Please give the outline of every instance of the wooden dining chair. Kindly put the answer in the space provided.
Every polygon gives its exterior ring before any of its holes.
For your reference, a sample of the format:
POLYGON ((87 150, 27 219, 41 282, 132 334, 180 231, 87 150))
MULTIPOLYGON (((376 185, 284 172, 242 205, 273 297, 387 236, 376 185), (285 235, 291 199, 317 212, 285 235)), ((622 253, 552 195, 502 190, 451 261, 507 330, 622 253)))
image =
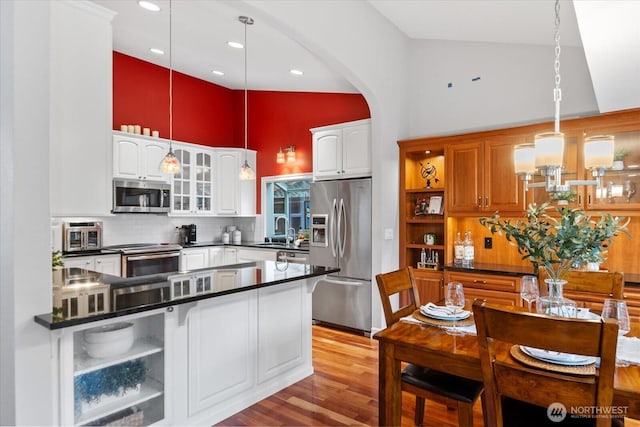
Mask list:
MULTIPOLYGON (((473 305, 484 386, 487 427, 500 426, 532 426, 593 425, 600 427, 611 425, 613 418, 580 418, 571 416, 571 408, 599 408, 606 410, 612 408, 617 335, 617 324, 611 319, 588 320, 563 318, 525 312, 514 308, 491 306, 485 301, 476 300, 473 305), (548 366, 527 364, 517 361, 518 345, 522 345, 554 351, 600 357, 600 365, 594 374, 584 373, 553 372, 548 366), (559 408, 559 402, 567 409, 563 422, 552 421, 549 416, 556 417, 562 413, 556 410, 547 415, 548 408, 559 408)), ((561 370, 570 371, 565 365, 555 365, 561 370)), ((618 424, 623 420, 613 419, 618 424)))
POLYGON ((567 272, 564 278, 567 282, 563 288, 563 296, 576 301, 580 307, 581 306, 597 310, 601 310, 605 298, 623 299, 624 295, 624 275, 620 272, 592 271, 572 271, 567 272))
MULTIPOLYGON (((419 426, 423 424, 426 399, 457 408, 458 416, 458 425, 463 426, 473 426, 473 406, 478 397, 482 394, 483 387, 481 382, 471 380, 446 373, 414 365, 409 363, 403 370, 401 376, 402 390, 416 395, 415 424, 419 426)), ((410 267, 387 273, 377 274, 376 278, 387 325, 391 326, 397 322, 403 317, 410 315, 419 308, 419 296, 414 280, 413 269, 410 267), (409 304, 394 310, 391 303, 391 296, 406 290, 409 294, 409 304)))

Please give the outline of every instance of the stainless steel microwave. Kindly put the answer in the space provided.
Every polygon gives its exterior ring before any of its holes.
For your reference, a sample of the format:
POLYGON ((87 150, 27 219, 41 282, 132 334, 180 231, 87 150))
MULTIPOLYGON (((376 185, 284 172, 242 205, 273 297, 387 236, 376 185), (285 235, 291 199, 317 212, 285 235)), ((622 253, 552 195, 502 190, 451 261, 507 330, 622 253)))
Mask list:
POLYGON ((158 181, 134 180, 127 180, 113 179, 113 213, 165 213, 170 211, 171 196, 169 183, 158 181))

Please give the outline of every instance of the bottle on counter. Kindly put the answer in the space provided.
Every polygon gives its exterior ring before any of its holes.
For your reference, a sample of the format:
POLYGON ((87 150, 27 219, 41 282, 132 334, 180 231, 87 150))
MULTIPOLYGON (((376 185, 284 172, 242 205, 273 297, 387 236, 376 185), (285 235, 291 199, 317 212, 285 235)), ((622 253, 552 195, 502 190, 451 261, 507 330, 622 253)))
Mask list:
POLYGON ((464 243, 461 237, 461 233, 457 231, 456 236, 454 243, 454 264, 457 265, 462 265, 464 258, 464 243))
POLYGON ((426 264, 427 260, 427 257, 425 248, 422 248, 421 255, 420 257, 421 261, 420 261, 423 265, 426 264))
POLYGON ((473 266, 474 260, 474 247, 473 242, 471 238, 471 232, 467 231, 465 234, 464 247, 464 255, 463 264, 466 266, 473 266))

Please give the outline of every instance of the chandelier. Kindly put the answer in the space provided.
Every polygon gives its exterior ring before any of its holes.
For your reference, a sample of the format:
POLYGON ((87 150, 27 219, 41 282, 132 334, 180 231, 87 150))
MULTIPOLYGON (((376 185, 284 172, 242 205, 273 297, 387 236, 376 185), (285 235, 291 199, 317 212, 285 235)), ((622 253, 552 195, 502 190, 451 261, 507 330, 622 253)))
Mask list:
POLYGON ((596 185, 599 189, 601 185, 601 178, 605 175, 605 171, 613 165, 614 145, 614 136, 604 135, 592 136, 584 139, 584 152, 585 168, 591 170, 593 180, 568 180, 563 183, 562 178, 564 143, 564 135, 560 130, 560 104, 561 100, 560 77, 560 35, 559 31, 560 23, 560 9, 559 0, 555 1, 555 59, 554 63, 555 77, 554 99, 555 105, 555 131, 534 135, 534 145, 522 145, 515 148, 514 153, 514 161, 515 171, 525 183, 525 191, 531 188, 542 187, 549 193, 568 192, 571 186, 582 185, 596 185), (533 183, 529 182, 537 169, 545 177, 545 181, 533 183))

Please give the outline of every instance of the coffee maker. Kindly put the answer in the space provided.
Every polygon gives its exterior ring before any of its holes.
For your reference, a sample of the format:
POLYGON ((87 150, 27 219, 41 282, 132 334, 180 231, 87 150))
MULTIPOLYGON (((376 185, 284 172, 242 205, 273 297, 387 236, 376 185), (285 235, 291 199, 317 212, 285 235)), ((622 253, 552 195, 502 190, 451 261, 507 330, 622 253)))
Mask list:
POLYGON ((197 239, 196 228, 196 224, 191 224, 189 225, 182 225, 180 230, 181 244, 188 245, 196 243, 197 239))

